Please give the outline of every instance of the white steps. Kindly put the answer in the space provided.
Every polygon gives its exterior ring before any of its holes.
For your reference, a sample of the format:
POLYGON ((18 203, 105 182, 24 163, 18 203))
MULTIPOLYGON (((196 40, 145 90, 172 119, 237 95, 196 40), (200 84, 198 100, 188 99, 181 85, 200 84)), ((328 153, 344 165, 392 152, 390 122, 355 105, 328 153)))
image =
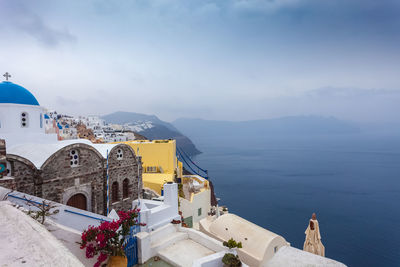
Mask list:
POLYGON ((163 238, 156 240, 154 243, 153 239, 151 245, 152 250, 157 252, 167 247, 175 244, 178 242, 189 238, 188 234, 187 233, 179 232, 173 232, 175 233, 171 233, 163 238))
POLYGON ((186 267, 191 267, 194 260, 210 255, 215 253, 215 251, 209 249, 194 241, 190 239, 185 239, 177 242, 173 245, 168 246, 158 252, 158 256, 162 259, 170 264, 175 266, 186 267))

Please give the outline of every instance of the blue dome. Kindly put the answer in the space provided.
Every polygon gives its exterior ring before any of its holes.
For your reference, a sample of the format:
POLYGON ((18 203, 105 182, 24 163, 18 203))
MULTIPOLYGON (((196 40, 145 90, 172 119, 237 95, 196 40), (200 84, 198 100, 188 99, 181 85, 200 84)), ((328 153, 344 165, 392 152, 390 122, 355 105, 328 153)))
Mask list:
POLYGON ((0 103, 24 104, 27 105, 39 105, 38 101, 37 100, 28 90, 23 87, 8 81, 4 81, 0 83, 0 103))

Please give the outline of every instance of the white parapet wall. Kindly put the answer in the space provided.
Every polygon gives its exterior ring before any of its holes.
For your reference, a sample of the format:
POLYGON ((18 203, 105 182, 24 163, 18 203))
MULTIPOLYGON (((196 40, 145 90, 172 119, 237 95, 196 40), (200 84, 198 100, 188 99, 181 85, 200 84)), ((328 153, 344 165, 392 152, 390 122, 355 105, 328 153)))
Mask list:
POLYGON ((221 241, 227 241, 231 238, 238 242, 242 242, 243 248, 238 249, 238 255, 244 262, 250 266, 262 266, 267 261, 273 257, 276 252, 282 247, 289 245, 283 237, 278 235, 252 223, 234 214, 225 214, 217 218, 216 217, 203 219, 200 223, 200 230, 206 234, 215 238, 221 241))
POLYGON ((8 201, 0 201, 0 235, 1 239, 0 246, 0 262, 1 266, 56 266, 77 267, 84 266, 63 244, 42 225, 20 210, 16 208, 8 201))
POLYGON ((178 212, 178 191, 176 183, 168 183, 164 185, 164 201, 144 200, 146 199, 134 200, 132 203, 133 208, 138 206, 140 209, 140 222, 146 224, 145 226, 141 226, 141 231, 148 232, 153 231, 169 223, 174 220, 180 220, 180 216, 178 212))
POLYGON ((31 203, 42 204, 44 200, 46 204, 50 204, 56 206, 52 211, 57 210, 59 211, 55 214, 48 217, 56 223, 73 229, 81 232, 88 228, 89 225, 97 226, 104 221, 113 221, 110 218, 97 214, 90 212, 65 205, 56 202, 50 201, 37 197, 16 191, 12 191, 4 187, 0 187, 0 200, 6 199, 15 204, 23 207, 28 210, 37 210, 37 208, 31 205, 33 204, 31 203))
MULTIPOLYGON (((204 257, 200 259, 195 260, 192 267, 224 267, 224 263, 223 265, 222 259, 227 252, 228 251, 222 251, 211 255, 204 257)), ((249 266, 242 262, 242 267, 247 267, 249 266)))
MULTIPOLYGON (((199 231, 193 229, 181 227, 180 225, 176 224, 168 224, 161 227, 154 231, 150 232, 141 232, 137 234, 138 246, 138 256, 140 264, 145 262, 151 258, 158 255, 159 252, 166 248, 175 244, 180 241, 185 240, 190 240, 212 251, 216 252, 227 251, 226 247, 223 246, 221 242, 199 231)), ((183 255, 187 257, 190 257, 190 255, 183 255)))
POLYGON ((329 258, 323 257, 295 248, 287 246, 280 248, 279 251, 262 267, 278 267, 285 266, 308 267, 313 266, 336 267, 347 267, 344 264, 329 258))

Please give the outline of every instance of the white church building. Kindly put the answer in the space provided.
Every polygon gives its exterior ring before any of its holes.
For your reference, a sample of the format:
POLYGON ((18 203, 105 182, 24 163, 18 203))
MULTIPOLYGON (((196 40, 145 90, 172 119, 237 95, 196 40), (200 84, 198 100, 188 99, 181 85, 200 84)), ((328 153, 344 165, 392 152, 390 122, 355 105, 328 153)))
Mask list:
POLYGON ((63 141, 58 141, 56 133, 46 134, 46 122, 48 118, 45 107, 39 106, 39 102, 32 93, 25 88, 7 80, 11 75, 5 73, 6 81, 0 82, 0 186, 60 203, 101 214, 105 214, 113 208, 118 210, 122 209, 126 210, 131 208, 131 204, 142 192, 142 184, 141 180, 142 166, 141 159, 130 146, 123 144, 94 144, 88 140, 82 139, 63 141), (106 181, 110 183, 107 191, 106 181))
POLYGON ((2 81, 0 85, 0 137, 6 140, 9 147, 17 144, 33 142, 38 143, 53 143, 57 141, 57 134, 45 134, 45 117, 46 109, 40 106, 39 103, 32 93, 23 87, 8 81, 2 81))

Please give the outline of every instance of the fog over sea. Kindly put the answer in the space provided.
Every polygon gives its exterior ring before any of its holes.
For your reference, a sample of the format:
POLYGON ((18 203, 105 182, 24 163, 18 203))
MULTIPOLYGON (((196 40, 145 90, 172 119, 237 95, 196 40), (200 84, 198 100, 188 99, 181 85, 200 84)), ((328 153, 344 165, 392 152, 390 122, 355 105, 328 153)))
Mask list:
POLYGON ((320 226, 322 241, 326 248, 326 256, 342 262, 349 266, 400 266, 400 136, 363 134, 359 133, 352 134, 313 136, 260 137, 256 138, 218 136, 210 134, 201 136, 189 136, 203 153, 195 157, 194 161, 208 170, 221 204, 229 207, 230 212, 237 214, 284 237, 292 246, 302 249, 308 221, 312 213, 316 211, 320 226))

